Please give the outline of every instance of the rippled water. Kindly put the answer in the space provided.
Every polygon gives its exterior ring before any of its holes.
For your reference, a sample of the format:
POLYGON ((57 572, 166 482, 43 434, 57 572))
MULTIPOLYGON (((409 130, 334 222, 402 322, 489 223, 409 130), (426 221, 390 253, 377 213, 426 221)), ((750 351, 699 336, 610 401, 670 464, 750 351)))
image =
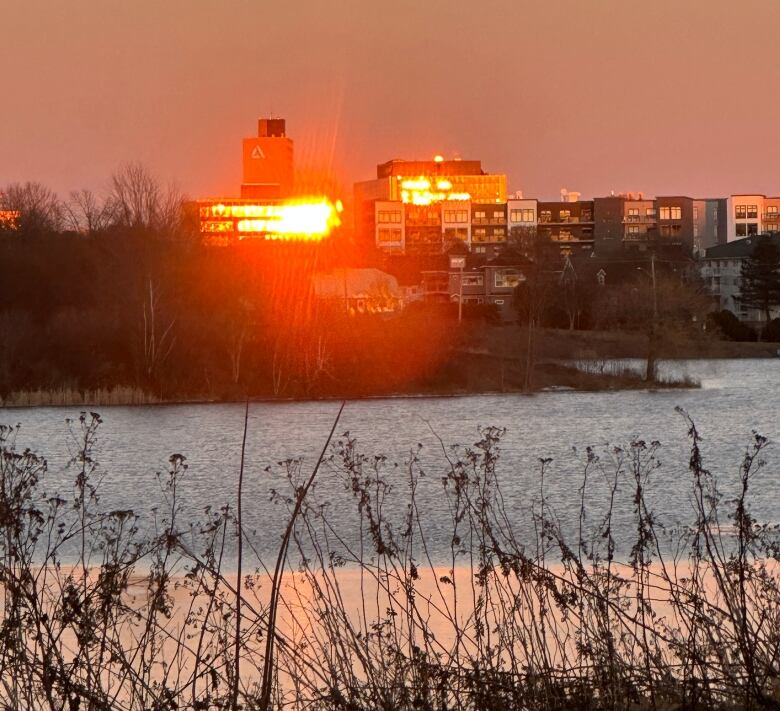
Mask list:
MULTIPOLYGON (((571 532, 577 520, 584 448, 590 445, 605 453, 611 445, 626 445, 633 439, 660 440, 662 467, 653 473, 648 495, 664 524, 670 527, 690 520, 690 477, 687 470, 688 445, 686 426, 674 406, 684 407, 695 420, 704 439, 705 464, 717 475, 725 491, 733 490, 740 462, 755 428, 773 442, 765 455, 767 466, 754 478, 753 514, 761 521, 780 522, 780 488, 778 444, 780 440, 780 360, 677 361, 664 363, 662 369, 684 373, 701 380, 701 389, 588 393, 548 392, 535 395, 481 395, 453 398, 380 399, 347 403, 337 433, 350 432, 368 454, 382 453, 401 464, 420 442, 425 475, 418 491, 434 556, 443 557, 447 544, 446 514, 440 493, 440 476, 446 468, 437 436, 446 444, 473 444, 482 425, 506 427, 499 470, 507 511, 522 539, 532 541, 531 507, 540 490, 538 458, 553 457, 545 478, 546 495, 565 528, 571 532)), ((184 453, 189 465, 184 502, 188 514, 235 500, 244 411, 242 403, 138 407, 107 407, 100 410, 104 423, 100 431, 97 456, 106 475, 102 485, 103 504, 148 513, 161 500, 156 472, 165 471, 170 453, 184 453)), ((301 403, 257 403, 250 406, 245 493, 246 526, 256 531, 253 542, 265 556, 276 550, 285 517, 282 509, 268 500, 272 489, 286 490, 278 461, 303 455, 305 472, 314 464, 340 404, 335 402, 301 403)), ((65 419, 79 416, 76 408, 0 409, 0 423, 22 425, 17 443, 43 453, 49 461, 46 492, 68 491, 76 472, 67 469, 69 437, 65 419)), ((354 503, 333 471, 323 470, 315 497, 331 504, 331 517, 346 534, 354 524, 354 503)), ((608 488, 604 480, 595 475, 587 490, 588 520, 596 523, 606 503, 608 488)), ((400 518, 406 504, 406 480, 402 467, 387 474, 396 488, 388 507, 389 515, 400 518)), ((626 485, 621 489, 618 510, 621 540, 625 547, 631 519, 631 493, 626 485)))

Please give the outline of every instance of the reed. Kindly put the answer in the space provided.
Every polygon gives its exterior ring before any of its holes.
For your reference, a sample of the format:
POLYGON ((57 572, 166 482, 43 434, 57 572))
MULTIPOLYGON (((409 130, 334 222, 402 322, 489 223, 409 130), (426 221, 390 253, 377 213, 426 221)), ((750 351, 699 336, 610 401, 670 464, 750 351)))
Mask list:
POLYGON ((442 447, 438 470, 423 469, 419 448, 397 465, 383 456, 364 453, 348 432, 336 438, 316 465, 340 476, 344 488, 338 516, 350 508, 356 525, 346 533, 335 521, 302 459, 280 462, 289 488, 271 495, 290 514, 278 560, 298 559, 281 580, 280 565, 267 567, 229 505, 206 509, 196 521, 182 516, 181 491, 187 484, 187 459, 172 454, 148 534, 135 511, 104 510, 99 495, 102 476, 94 445, 102 422, 96 413, 84 413, 72 424, 74 485, 70 496, 46 494, 46 459, 20 445, 21 429, 0 427, 0 578, 3 598, 0 655, 0 697, 8 708, 83 709, 215 709, 219 708, 396 709, 751 709, 780 707, 780 551, 777 527, 760 525, 749 512, 753 483, 768 442, 755 433, 737 473, 737 494, 725 500, 705 463, 701 439, 692 420, 680 411, 690 438, 689 483, 694 518, 677 532, 672 556, 647 497, 660 464, 658 443, 639 440, 600 452, 586 450, 578 466, 579 526, 567 538, 546 498, 545 480, 551 460, 539 461, 539 488, 533 511, 534 541, 521 544, 501 494, 501 428, 485 427, 471 446, 442 447), (434 477, 449 518, 445 559, 433 555, 417 490, 422 477, 434 477), (633 538, 628 555, 619 559, 615 537, 617 491, 631 490, 633 538), (608 505, 604 517, 590 525, 585 509, 586 498, 597 485, 608 505), (238 534, 243 534, 243 566, 249 571, 239 582, 225 561, 238 534), (384 510, 398 496, 407 502, 402 522, 390 520, 384 510))

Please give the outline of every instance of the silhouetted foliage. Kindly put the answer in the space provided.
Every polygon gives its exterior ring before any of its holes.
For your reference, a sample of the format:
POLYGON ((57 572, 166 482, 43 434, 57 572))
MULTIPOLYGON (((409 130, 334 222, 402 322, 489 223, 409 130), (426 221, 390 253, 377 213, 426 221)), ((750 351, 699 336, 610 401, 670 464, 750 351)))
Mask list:
POLYGON ((764 328, 762 332, 762 341, 777 343, 780 342, 780 318, 774 318, 764 328))
POLYGON ((193 513, 181 499, 190 477, 185 456, 172 454, 151 511, 107 508, 101 495, 107 478, 96 457, 100 415, 86 412, 70 425, 72 490, 51 492, 46 458, 21 444, 19 428, 0 427, 0 578, 3 605, 0 626, 0 704, 9 709, 317 709, 484 710, 773 709, 780 705, 780 528, 758 522, 750 511, 767 439, 755 431, 726 494, 705 464, 701 436, 682 410, 690 440, 688 478, 690 514, 673 529, 661 527, 649 493, 664 483, 659 442, 636 439, 623 446, 590 447, 575 456, 571 477, 577 523, 566 532, 550 500, 546 478, 553 460, 540 458, 528 537, 518 538, 517 512, 501 494, 503 428, 481 427, 473 444, 440 447, 436 456, 419 443, 402 463, 364 451, 349 431, 333 438, 336 422, 316 464, 292 457, 278 463, 266 480, 281 483, 268 493, 286 521, 277 555, 265 560, 250 539, 275 533, 242 531, 234 506, 219 502, 193 513), (246 574, 238 587, 229 554, 244 537, 246 574), (442 507, 433 527, 419 489, 433 486, 442 507), (342 490, 337 500, 316 488, 319 464, 342 490), (590 517, 594 500, 604 502, 596 519, 590 517))
POLYGON ((707 318, 708 327, 717 329, 719 333, 729 340, 747 342, 756 341, 757 337, 756 332, 746 324, 740 321, 734 313, 726 309, 709 314, 707 318))
POLYGON ((750 257, 741 263, 740 303, 745 307, 760 310, 767 322, 770 320, 772 307, 780 306, 780 250, 770 239, 758 237, 750 257))

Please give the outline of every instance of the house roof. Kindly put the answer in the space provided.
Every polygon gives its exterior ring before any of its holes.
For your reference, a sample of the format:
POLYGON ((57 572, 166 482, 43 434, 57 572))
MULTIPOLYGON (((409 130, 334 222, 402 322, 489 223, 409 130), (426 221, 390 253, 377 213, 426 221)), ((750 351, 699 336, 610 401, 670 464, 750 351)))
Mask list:
POLYGON ((391 296, 398 297, 400 294, 398 282, 393 276, 375 268, 349 268, 345 269, 336 269, 329 273, 319 273, 315 275, 314 286, 316 295, 321 298, 356 298, 383 292, 391 296))
POLYGON ((775 233, 770 235, 751 236, 723 244, 714 246, 706 249, 705 259, 745 259, 750 256, 759 240, 768 240, 780 249, 780 234, 775 233))

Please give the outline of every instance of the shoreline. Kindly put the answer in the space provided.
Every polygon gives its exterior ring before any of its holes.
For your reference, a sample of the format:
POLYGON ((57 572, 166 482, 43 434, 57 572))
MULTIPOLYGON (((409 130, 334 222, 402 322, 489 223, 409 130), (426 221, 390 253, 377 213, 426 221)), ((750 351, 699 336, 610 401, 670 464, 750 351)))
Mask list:
MULTIPOLYGON (((248 397, 249 404, 295 404, 325 402, 352 402, 390 400, 452 399, 491 395, 523 396, 532 397, 539 394, 568 392, 577 393, 610 393, 646 390, 650 392, 676 390, 697 389, 701 386, 699 382, 663 383, 648 384, 638 378, 635 384, 622 383, 609 387, 581 387, 553 384, 529 391, 511 388, 499 389, 478 389, 453 392, 429 392, 389 393, 385 394, 311 397, 307 398, 285 397, 248 397)), ((70 400, 66 402, 55 402, 53 397, 50 402, 22 403, 5 403, 0 400, 0 410, 18 410, 35 408, 112 407, 140 408, 145 407, 166 407, 200 405, 234 405, 248 402, 245 398, 208 399, 204 398, 182 399, 151 399, 147 402, 130 401, 102 402, 91 400, 70 400)), ((39 395, 44 391, 21 391, 20 396, 39 395)), ((587 377, 588 372, 580 371, 587 377)))

